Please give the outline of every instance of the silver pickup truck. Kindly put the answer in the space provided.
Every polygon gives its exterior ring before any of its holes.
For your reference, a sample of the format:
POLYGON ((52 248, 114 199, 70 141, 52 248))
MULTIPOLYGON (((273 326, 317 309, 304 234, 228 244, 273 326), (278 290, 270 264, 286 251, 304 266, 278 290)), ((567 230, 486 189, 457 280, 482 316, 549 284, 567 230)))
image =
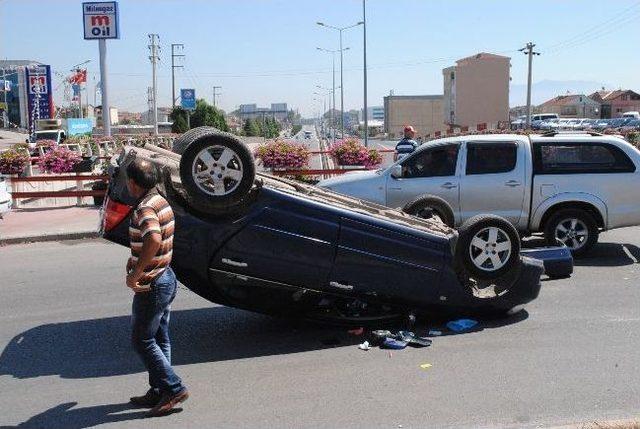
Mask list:
POLYGON ((406 212, 423 217, 437 217, 449 226, 457 226, 478 213, 491 213, 507 219, 524 235, 542 231, 549 244, 564 243, 577 256, 584 254, 597 242, 600 231, 640 224, 640 150, 618 137, 589 133, 550 132, 545 134, 528 136, 512 134, 472 135, 435 140, 424 145, 411 155, 386 168, 375 171, 348 174, 322 181, 318 185, 338 192, 392 207, 403 207, 406 212))

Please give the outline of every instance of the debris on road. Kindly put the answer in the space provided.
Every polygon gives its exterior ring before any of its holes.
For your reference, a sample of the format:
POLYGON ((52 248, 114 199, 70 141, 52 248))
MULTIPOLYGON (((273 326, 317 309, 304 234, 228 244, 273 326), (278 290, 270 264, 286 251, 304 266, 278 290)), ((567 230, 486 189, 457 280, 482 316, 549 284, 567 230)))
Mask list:
POLYGON ((428 363, 424 363, 420 365, 420 368, 423 369, 427 369, 432 367, 432 364, 428 363))
POLYGON ((364 342, 357 347, 361 350, 367 351, 371 349, 370 345, 368 341, 366 341, 364 342))
POLYGON ((430 336, 440 336, 442 335, 442 331, 438 330, 429 330, 427 335, 430 336))
POLYGON ((469 319, 460 319, 451 321, 446 324, 447 328, 451 330, 458 333, 462 332, 467 331, 475 327, 479 323, 475 320, 469 319))
POLYGON ((385 338, 381 346, 382 347, 390 349, 399 350, 406 348, 408 344, 408 342, 392 338, 385 338))

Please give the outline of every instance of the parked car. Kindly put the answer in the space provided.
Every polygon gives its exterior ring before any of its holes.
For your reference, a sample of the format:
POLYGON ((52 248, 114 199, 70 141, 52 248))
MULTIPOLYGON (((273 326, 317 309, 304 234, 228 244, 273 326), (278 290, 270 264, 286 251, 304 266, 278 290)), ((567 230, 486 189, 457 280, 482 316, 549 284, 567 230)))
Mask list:
POLYGON ((621 131, 627 131, 640 130, 640 119, 632 119, 626 123, 622 126, 620 128, 621 131))
POLYGON ((12 203, 11 194, 8 192, 7 183, 4 177, 0 174, 0 219, 2 219, 4 214, 10 211, 12 203))
MULTIPOLYGON (((531 125, 533 129, 534 122, 538 123, 552 119, 557 119, 560 117, 554 113, 544 113, 542 114, 535 114, 531 115, 531 125)), ((521 115, 515 120, 511 122, 511 130, 526 128, 526 115, 521 115)))
POLYGON ((423 146, 410 156, 384 169, 323 180, 318 185, 334 191, 391 207, 403 207, 408 213, 423 213, 427 216, 436 216, 450 226, 458 226, 479 213, 493 213, 510 221, 524 235, 543 232, 549 244, 561 242, 569 247, 575 255, 583 255, 597 242, 600 231, 640 224, 640 188, 633 185, 640 180, 640 151, 623 139, 591 133, 554 132, 541 135, 478 135, 440 139, 423 146))
POLYGON ((410 310, 464 313, 504 312, 535 299, 540 291, 541 262, 521 256, 518 232, 509 222, 495 215, 483 215, 471 218, 457 231, 442 224, 316 187, 256 173, 250 150, 234 136, 207 126, 186 133, 173 144, 176 154, 148 144, 141 147, 125 147, 120 155, 112 160, 111 179, 103 217, 104 238, 127 246, 129 218, 134 200, 126 190, 126 167, 136 158, 148 159, 164 171, 164 181, 157 189, 167 198, 175 213, 175 233, 172 266, 181 282, 202 297, 217 303, 271 314, 303 316, 307 318, 360 324, 396 316, 410 310))
POLYGON ((640 119, 640 112, 636 111, 630 111, 622 113, 622 117, 625 118, 640 119))

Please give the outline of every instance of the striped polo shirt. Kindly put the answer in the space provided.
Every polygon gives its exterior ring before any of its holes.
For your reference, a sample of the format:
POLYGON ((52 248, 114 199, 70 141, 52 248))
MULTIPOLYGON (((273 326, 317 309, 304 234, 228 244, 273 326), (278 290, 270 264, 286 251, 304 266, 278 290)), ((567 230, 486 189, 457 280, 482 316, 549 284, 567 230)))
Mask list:
POLYGON ((148 233, 157 233, 161 235, 162 243, 151 263, 144 268, 144 273, 139 282, 140 285, 148 285, 170 265, 172 259, 173 237, 175 224, 173 211, 168 203, 162 196, 155 192, 151 192, 145 195, 134 211, 130 221, 129 232, 131 255, 127 269, 128 273, 138 260, 144 239, 148 233))

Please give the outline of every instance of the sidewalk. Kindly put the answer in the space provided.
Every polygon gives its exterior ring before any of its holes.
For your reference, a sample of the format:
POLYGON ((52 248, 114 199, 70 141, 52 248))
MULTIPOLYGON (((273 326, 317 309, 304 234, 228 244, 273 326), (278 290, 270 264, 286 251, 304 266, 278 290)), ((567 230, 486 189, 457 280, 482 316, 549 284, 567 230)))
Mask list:
POLYGON ((74 207, 39 209, 15 209, 4 215, 4 219, 0 219, 0 246, 27 242, 50 241, 97 237, 100 214, 99 208, 91 206, 89 207, 74 207))

